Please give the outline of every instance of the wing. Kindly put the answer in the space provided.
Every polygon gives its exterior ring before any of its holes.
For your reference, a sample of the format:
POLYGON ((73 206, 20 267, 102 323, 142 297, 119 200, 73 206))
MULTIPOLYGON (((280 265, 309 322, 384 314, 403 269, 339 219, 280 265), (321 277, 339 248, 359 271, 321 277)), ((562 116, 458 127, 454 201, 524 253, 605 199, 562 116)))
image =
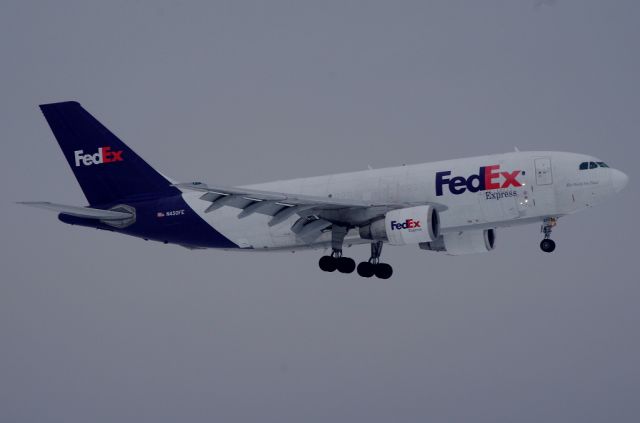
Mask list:
POLYGON ((382 216, 390 210, 419 205, 432 205, 439 210, 445 210, 446 206, 439 204, 426 202, 414 203, 373 203, 356 200, 257 190, 245 188, 225 187, 211 187, 198 182, 175 184, 177 188, 202 192, 201 199, 212 203, 205 209, 205 213, 209 213, 223 206, 228 206, 241 209, 237 217, 241 219, 256 213, 272 216, 267 225, 273 226, 283 222, 292 216, 297 215, 301 217, 292 225, 291 230, 309 243, 319 236, 321 232, 333 224, 350 227, 363 225, 382 216))

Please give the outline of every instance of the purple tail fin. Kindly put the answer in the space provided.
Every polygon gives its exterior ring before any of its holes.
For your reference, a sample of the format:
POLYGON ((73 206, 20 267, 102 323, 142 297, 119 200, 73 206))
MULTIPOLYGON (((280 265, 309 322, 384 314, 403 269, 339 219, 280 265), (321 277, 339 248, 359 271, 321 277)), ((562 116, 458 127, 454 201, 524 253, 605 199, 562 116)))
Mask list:
POLYGON ((39 105, 90 205, 109 204, 139 197, 157 197, 176 194, 180 191, 172 186, 170 182, 155 170, 83 108, 79 103, 72 101, 39 105))

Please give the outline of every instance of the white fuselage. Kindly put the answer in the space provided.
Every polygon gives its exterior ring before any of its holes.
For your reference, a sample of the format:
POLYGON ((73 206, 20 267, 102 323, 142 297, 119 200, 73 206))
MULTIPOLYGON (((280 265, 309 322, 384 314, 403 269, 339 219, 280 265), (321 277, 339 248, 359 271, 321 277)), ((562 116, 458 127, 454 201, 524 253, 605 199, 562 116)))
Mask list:
MULTIPOLYGON (((513 152, 508 153, 338 174, 265 183, 248 186, 248 188, 339 199, 347 199, 375 203, 436 203, 445 206, 440 212, 441 232, 466 231, 487 228, 497 228, 542 221, 545 217, 560 217, 600 203, 610 195, 622 189, 626 181, 626 175, 604 165, 580 170, 580 163, 603 163, 593 157, 580 154, 557 152, 513 152), (481 175, 482 166, 485 174, 481 175)), ((255 249, 295 249, 327 246, 331 236, 327 232, 311 244, 305 243, 290 230, 297 217, 293 216, 286 221, 271 227, 267 223, 270 217, 256 213, 244 219, 239 219, 237 208, 223 207, 210 213, 204 213, 210 203, 200 199, 200 192, 184 192, 183 197, 189 206, 218 231, 242 248, 255 249)), ((372 242, 360 237, 357 230, 351 229, 345 239, 345 245, 372 242)))

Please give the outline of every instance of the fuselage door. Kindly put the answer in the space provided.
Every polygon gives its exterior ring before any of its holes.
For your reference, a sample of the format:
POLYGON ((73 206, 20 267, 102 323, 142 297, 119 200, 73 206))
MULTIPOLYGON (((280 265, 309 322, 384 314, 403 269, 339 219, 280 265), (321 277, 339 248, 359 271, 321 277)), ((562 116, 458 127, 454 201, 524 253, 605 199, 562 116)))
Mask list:
POLYGON ((536 175, 536 185, 549 185, 553 184, 553 180, 551 164, 551 158, 537 158, 534 160, 536 175))
POLYGON ((533 203, 536 208, 537 214, 548 215, 553 215, 556 211, 556 195, 553 182, 551 158, 547 157, 534 158, 535 176, 535 186, 530 186, 533 197, 533 203))

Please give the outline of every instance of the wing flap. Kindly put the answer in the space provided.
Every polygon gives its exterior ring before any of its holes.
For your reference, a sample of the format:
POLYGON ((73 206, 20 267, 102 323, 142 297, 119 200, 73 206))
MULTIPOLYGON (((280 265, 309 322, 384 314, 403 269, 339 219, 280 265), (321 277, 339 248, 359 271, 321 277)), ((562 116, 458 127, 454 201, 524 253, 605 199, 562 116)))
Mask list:
POLYGON ((320 206, 331 209, 351 207, 368 207, 374 205, 369 203, 355 200, 347 200, 304 195, 283 193, 242 188, 212 187, 199 183, 181 183, 173 185, 179 188, 204 192, 205 194, 200 199, 217 202, 229 196, 238 197, 252 201, 258 200, 267 201, 275 201, 284 203, 288 205, 313 205, 320 206))

